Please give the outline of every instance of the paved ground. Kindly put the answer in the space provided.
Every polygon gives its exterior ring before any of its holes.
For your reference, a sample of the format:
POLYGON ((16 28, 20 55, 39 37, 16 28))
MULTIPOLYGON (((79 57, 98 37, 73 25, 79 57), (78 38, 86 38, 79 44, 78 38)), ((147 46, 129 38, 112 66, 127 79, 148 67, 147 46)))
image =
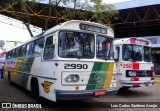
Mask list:
MULTIPOLYGON (((83 110, 84 111, 128 111, 151 111, 151 110, 155 111, 159 111, 160 109, 160 108, 107 108, 110 107, 116 104, 113 102, 117 102, 116 105, 118 105, 123 104, 121 105, 129 104, 129 102, 132 102, 134 105, 138 103, 136 102, 157 102, 155 103, 160 102, 160 85, 156 85, 148 87, 132 88, 128 90, 125 90, 121 91, 116 95, 107 96, 99 98, 92 99, 83 101, 61 101, 57 103, 45 100, 45 103, 41 104, 46 108, 40 109, 0 109, 0 111, 22 111, 20 110, 29 111, 64 111, 62 110, 74 111, 78 110, 79 111, 83 110), (118 103, 120 102, 126 102, 124 103, 118 103)), ((30 92, 18 86, 10 86, 5 80, 1 79, 0 80, 0 102, 36 102, 34 98, 32 96, 30 92)), ((160 81, 160 78, 156 78, 159 79, 160 81)))

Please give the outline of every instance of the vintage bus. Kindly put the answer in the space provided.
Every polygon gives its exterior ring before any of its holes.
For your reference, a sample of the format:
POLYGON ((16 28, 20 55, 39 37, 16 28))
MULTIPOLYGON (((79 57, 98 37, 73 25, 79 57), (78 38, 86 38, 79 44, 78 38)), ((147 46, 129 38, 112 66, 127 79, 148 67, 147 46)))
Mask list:
POLYGON ((115 63, 113 57, 113 45, 114 33, 112 29, 103 25, 97 23, 85 21, 77 20, 72 20, 58 25, 35 37, 19 46, 12 49, 7 52, 7 57, 5 65, 5 76, 8 80, 10 84, 15 83, 22 86, 27 89, 33 92, 36 97, 43 97, 50 100, 54 101, 61 100, 67 100, 84 99, 102 96, 104 95, 117 93, 118 89, 119 89, 116 84, 116 79, 117 77, 115 69, 115 63))
POLYGON ((116 63, 116 68, 118 76, 117 83, 118 81, 118 86, 122 89, 127 89, 131 87, 137 87, 153 85, 155 83, 154 72, 154 66, 152 62, 151 53, 151 43, 150 41, 143 38, 125 38, 123 39, 119 39, 114 41, 114 46, 115 52, 114 57, 118 59, 115 59, 116 63))

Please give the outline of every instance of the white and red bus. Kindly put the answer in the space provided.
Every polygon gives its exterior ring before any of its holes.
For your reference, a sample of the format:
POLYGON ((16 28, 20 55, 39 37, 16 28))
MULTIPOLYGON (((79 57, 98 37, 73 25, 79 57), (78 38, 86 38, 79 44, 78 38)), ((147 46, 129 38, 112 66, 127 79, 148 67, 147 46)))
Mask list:
POLYGON ((151 43, 150 41, 143 38, 125 38, 123 39, 119 39, 114 41, 114 45, 115 53, 114 55, 116 59, 116 68, 118 76, 118 83, 119 87, 123 89, 124 88, 126 89, 132 87, 137 87, 153 85, 155 81, 154 74, 154 66, 152 62, 151 53, 151 43))

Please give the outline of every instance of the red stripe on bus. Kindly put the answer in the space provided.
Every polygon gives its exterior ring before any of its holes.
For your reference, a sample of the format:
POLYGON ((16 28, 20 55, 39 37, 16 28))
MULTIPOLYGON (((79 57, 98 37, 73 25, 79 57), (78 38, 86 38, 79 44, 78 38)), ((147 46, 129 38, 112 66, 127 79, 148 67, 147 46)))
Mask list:
POLYGON ((133 66, 132 69, 138 70, 139 68, 139 63, 133 63, 132 66, 133 66))
POLYGON ((133 87, 140 87, 140 85, 138 84, 133 84, 133 87))
POLYGON ((139 81, 139 78, 133 78, 132 81, 139 81))
POLYGON ((151 70, 154 70, 154 66, 153 67, 152 65, 151 70))
POLYGON ((131 44, 135 44, 135 42, 136 38, 131 38, 130 41, 131 44))
POLYGON ((153 78, 152 76, 150 80, 154 80, 154 76, 153 78))

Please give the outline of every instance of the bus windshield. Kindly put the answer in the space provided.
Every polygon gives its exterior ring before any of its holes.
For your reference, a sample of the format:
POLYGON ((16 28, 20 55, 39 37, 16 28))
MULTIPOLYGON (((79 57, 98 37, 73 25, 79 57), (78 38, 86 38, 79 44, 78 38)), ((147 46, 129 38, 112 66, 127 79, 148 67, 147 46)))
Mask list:
POLYGON ((104 37, 105 36, 97 36, 96 41, 96 55, 98 59, 102 59, 107 60, 111 59, 111 49, 112 39, 104 37))
POLYGON ((94 56, 95 51, 94 50, 95 44, 94 46, 95 38, 93 34, 92 34, 81 32, 65 31, 60 31, 59 36, 59 56, 65 58, 93 58, 94 56))
POLYGON ((125 44, 124 46, 123 44, 123 50, 122 57, 124 61, 142 61, 142 46, 138 45, 125 44))
POLYGON ((147 62, 151 62, 151 47, 148 47, 144 46, 144 61, 147 62))

